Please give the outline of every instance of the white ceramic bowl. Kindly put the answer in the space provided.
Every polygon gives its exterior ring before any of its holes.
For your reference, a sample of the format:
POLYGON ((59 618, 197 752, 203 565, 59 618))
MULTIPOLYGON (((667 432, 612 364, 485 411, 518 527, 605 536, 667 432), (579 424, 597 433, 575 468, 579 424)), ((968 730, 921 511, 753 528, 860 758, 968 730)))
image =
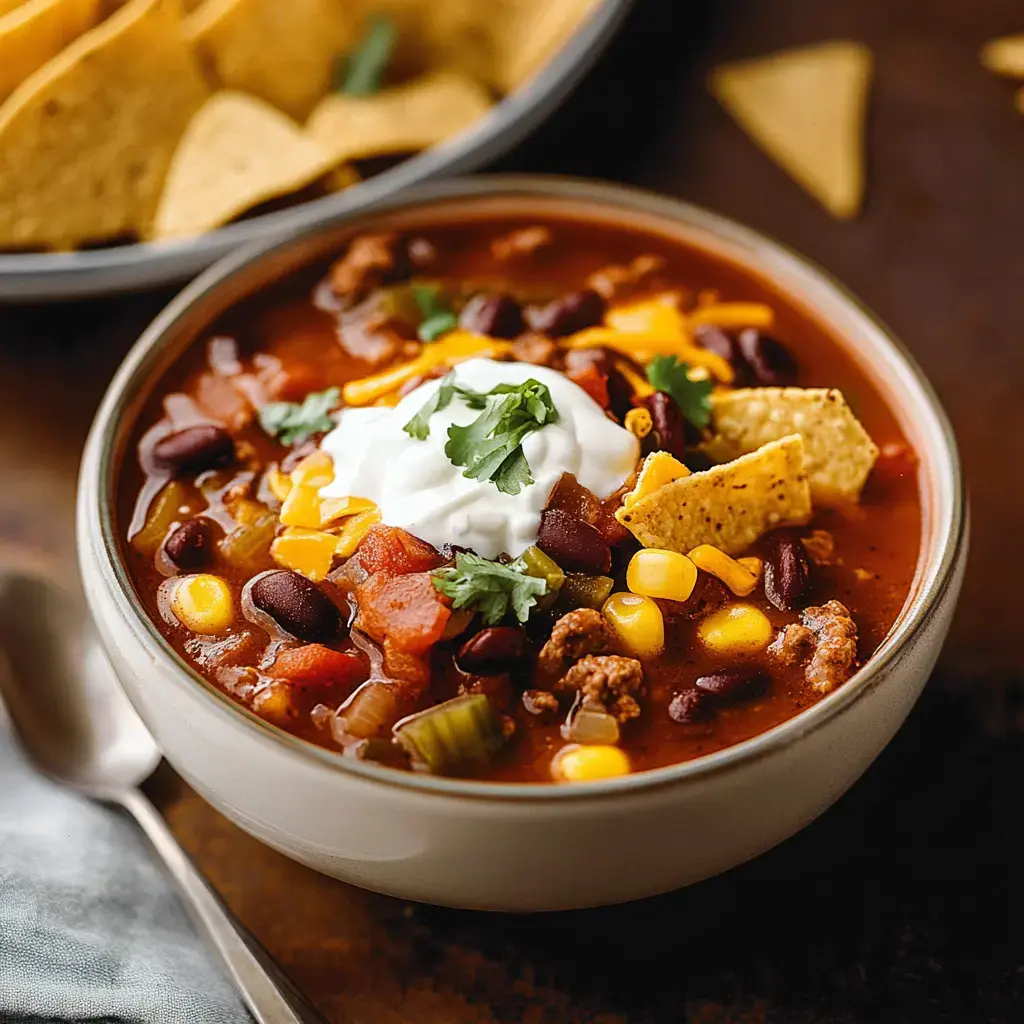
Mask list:
POLYGON ((631 900, 684 886, 739 864, 792 835, 832 804, 872 762, 909 713, 936 661, 958 597, 967 550, 966 511, 954 438, 934 394, 910 358, 865 311, 816 268, 751 231, 691 206, 626 189, 579 181, 520 177, 471 179, 421 187, 371 215, 337 220, 272 245, 231 255, 192 284, 158 317, 129 354, 103 401, 85 451, 77 505, 81 571, 104 644, 130 697, 177 771, 216 808, 260 840, 320 871, 377 891, 444 905, 521 911, 580 907, 631 900), (835 329, 885 394, 919 454, 924 511, 923 545, 910 597, 890 633, 868 664, 845 685, 797 717, 748 741, 684 764, 583 786, 493 784, 424 776, 348 759, 296 739, 246 711, 194 673, 169 647, 141 609, 119 556, 110 511, 116 467, 140 404, 163 369, 222 311, 300 266, 334 252, 351 232, 392 219, 406 225, 493 213, 568 214, 652 231, 713 252, 773 283, 835 329))

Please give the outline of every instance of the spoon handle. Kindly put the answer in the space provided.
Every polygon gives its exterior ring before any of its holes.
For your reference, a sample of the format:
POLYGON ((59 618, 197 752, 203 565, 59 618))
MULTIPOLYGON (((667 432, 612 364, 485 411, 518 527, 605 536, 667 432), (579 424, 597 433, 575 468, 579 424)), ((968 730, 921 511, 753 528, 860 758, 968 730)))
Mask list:
POLYGON ((186 907, 197 928, 217 951, 248 1009, 259 1024, 322 1024, 323 1018, 313 1009, 275 966, 281 985, 268 972, 271 957, 264 952, 264 958, 258 957, 243 939, 233 919, 184 852, 159 813, 139 789, 118 793, 118 802, 136 819, 177 884, 186 907), (280 990, 285 986, 304 1012, 299 1016, 280 990))

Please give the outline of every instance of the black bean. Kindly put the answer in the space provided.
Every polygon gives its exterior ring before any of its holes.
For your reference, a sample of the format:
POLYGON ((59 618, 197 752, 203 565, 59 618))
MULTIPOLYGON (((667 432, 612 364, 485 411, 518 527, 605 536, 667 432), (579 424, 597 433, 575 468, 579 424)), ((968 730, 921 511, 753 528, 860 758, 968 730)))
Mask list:
POLYGON ((481 293, 472 297, 461 311, 459 323, 464 330, 496 338, 511 339, 518 337, 526 329, 521 306, 516 300, 505 294, 489 294, 481 293))
POLYGON ((584 289, 568 293, 544 306, 527 307, 525 313, 527 324, 532 330, 554 337, 562 337, 602 323, 606 307, 605 300, 594 289, 584 289))
POLYGON ((772 386, 782 386, 794 383, 797 376, 797 364, 790 352, 781 343, 753 328, 747 328, 740 332, 737 339, 739 350, 758 384, 772 386))
POLYGON ((177 568, 187 571, 199 569, 209 562, 214 540, 212 523, 206 518, 197 518, 188 521, 176 528, 166 540, 164 551, 168 558, 177 568))
POLYGON ((764 588, 766 597, 776 608, 786 611, 795 610, 810 581, 810 564, 805 548, 794 532, 787 530, 775 530, 766 537, 764 568, 764 588))
POLYGON ((763 694, 768 686, 769 680, 766 672, 753 667, 724 670, 701 676, 695 682, 697 691, 713 696, 720 700, 728 702, 736 702, 755 698, 763 694))
POLYGON ((566 511, 559 509, 549 509, 542 512, 537 545, 564 570, 599 575, 607 574, 611 566, 611 553, 609 545, 595 527, 566 511))
POLYGON ((669 706, 668 713, 670 718, 677 723, 688 725, 707 721, 712 717, 714 709, 714 699, 711 694, 697 690, 687 690, 678 693, 674 696, 669 706))
POLYGON ((167 435, 155 443, 152 453, 154 462, 160 467, 177 473, 201 471, 230 464, 235 458, 234 442, 229 433, 222 427, 206 424, 186 428, 167 435))
POLYGON ((657 391, 646 397, 644 403, 651 415, 654 432, 657 436, 657 447, 682 461, 686 456, 686 434, 685 423, 679 407, 673 398, 664 392, 657 391))
POLYGON ((481 675, 488 675, 507 672, 524 657, 527 649, 526 636, 520 628, 508 626, 487 627, 461 645, 456 660, 459 668, 466 673, 481 675))
POLYGON ((312 582, 298 573, 288 570, 276 570, 263 575, 250 587, 250 597, 254 606, 269 616, 286 632, 299 639, 312 642, 321 642, 332 638, 342 629, 341 615, 336 605, 312 582))

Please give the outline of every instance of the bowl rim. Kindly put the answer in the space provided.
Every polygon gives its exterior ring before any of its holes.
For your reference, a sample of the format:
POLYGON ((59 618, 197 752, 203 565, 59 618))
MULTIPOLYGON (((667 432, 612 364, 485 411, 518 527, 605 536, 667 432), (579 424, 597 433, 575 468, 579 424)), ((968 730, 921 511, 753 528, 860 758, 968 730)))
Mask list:
POLYGON ((454 179, 420 185, 369 211, 341 215, 289 235, 249 245, 222 259, 193 281, 162 310, 136 341, 111 381, 96 414, 84 451, 78 491, 80 551, 93 550, 104 584, 134 635, 174 674, 175 682, 203 696, 234 727, 254 726, 255 735, 319 766, 372 783, 438 796, 503 801, 589 800, 636 794, 669 785, 689 783, 760 760, 793 743, 844 712, 882 681, 887 670, 920 632, 949 589, 966 540, 966 494, 954 432, 934 390, 908 351, 846 288, 812 262, 757 231, 703 208, 636 188, 571 177, 532 175, 495 175, 454 179), (621 213, 634 212, 702 232, 745 250, 748 257, 767 261, 762 274, 795 300, 794 279, 852 319, 860 332, 870 333, 909 385, 917 389, 917 403, 929 413, 939 445, 930 453, 938 472, 945 471, 950 485, 927 514, 949 525, 926 553, 924 537, 910 596, 882 644, 850 680, 812 706, 768 730, 727 748, 684 762, 579 786, 561 786, 546 782, 506 783, 433 776, 379 765, 346 756, 296 737, 245 708, 196 672, 168 644, 137 599, 115 535, 112 511, 116 468, 114 454, 122 415, 147 377, 148 362, 195 306, 259 265, 317 238, 353 226, 370 217, 402 212, 440 202, 504 197, 575 201, 621 213), (787 276, 788 285, 774 279, 787 276))

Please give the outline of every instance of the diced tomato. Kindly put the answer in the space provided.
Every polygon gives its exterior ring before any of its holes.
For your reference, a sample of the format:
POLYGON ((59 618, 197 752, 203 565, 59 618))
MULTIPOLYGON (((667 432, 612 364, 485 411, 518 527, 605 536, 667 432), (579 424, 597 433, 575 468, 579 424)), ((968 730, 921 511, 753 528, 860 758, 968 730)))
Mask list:
POLYGON ((610 404, 608 377, 594 362, 570 371, 567 377, 584 390, 604 409, 609 408, 610 404))
POLYGON ((385 670, 389 676, 395 679, 410 682, 423 687, 430 682, 430 667, 428 658, 418 654, 413 654, 398 648, 390 638, 385 638, 383 645, 385 670))
POLYGON ((426 572, 441 565, 443 560, 437 551, 429 544, 400 529, 376 523, 367 533, 360 545, 358 551, 362 567, 371 574, 383 571, 390 575, 426 572))
POLYGON ((340 652, 320 644, 313 643, 293 648, 288 648, 279 652, 269 672, 274 677, 286 679, 295 684, 333 686, 352 688, 367 677, 367 667, 365 661, 356 651, 340 652))
POLYGON ((377 640, 387 640, 395 649, 414 654, 424 653, 441 638, 451 614, 447 599, 434 587, 430 574, 426 572, 395 576, 379 571, 357 588, 360 626, 377 640))

